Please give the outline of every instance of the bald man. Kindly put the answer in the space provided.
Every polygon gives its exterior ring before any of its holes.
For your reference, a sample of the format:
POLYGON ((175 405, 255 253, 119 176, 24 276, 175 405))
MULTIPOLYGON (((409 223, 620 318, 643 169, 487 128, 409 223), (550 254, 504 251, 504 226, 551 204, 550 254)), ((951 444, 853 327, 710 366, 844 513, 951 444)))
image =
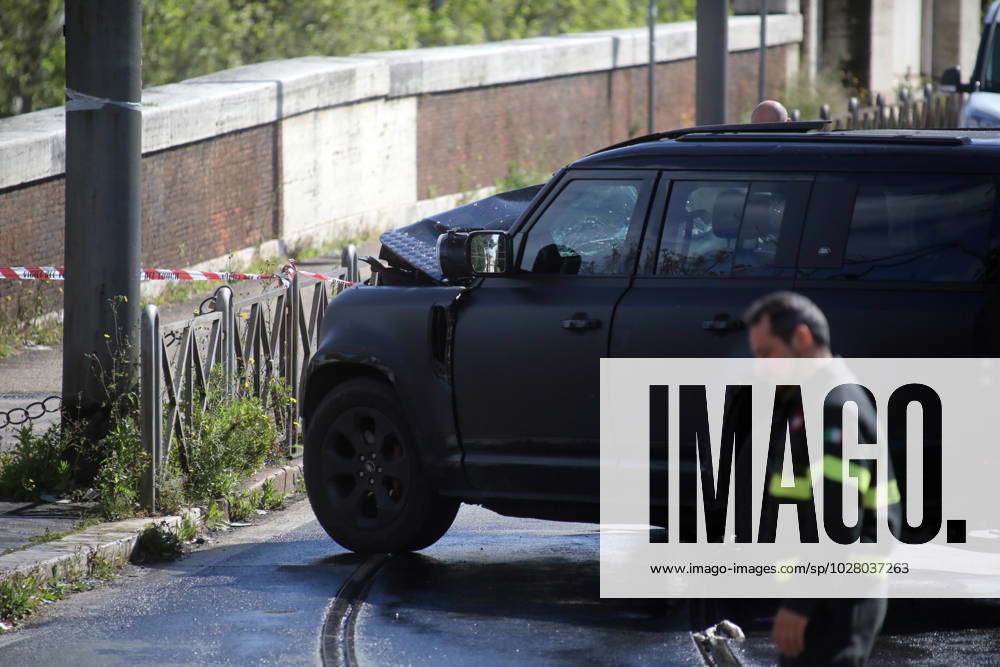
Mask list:
POLYGON ((779 102, 771 100, 764 100, 752 111, 750 123, 765 123, 786 122, 790 121, 788 112, 783 105, 779 102))

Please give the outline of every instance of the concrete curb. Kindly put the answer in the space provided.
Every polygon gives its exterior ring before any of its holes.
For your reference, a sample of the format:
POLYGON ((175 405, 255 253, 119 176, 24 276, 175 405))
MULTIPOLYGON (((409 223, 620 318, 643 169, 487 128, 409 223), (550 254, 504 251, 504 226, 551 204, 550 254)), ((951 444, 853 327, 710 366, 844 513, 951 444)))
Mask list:
POLYGON ((176 532, 186 515, 196 522, 202 521, 200 509, 194 508, 181 515, 132 519, 101 524, 57 540, 0 556, 0 581, 19 576, 33 576, 48 582, 87 576, 95 559, 103 559, 116 566, 127 563, 135 548, 139 533, 149 525, 164 523, 169 530, 176 532))
MULTIPOLYGON (((175 516, 147 517, 100 524, 54 541, 30 547, 0 556, 0 581, 21 576, 33 576, 45 582, 51 582, 88 576, 95 560, 100 559, 116 566, 124 565, 129 561, 135 549, 139 533, 149 525, 162 524, 170 531, 177 532, 185 518, 201 526, 205 518, 200 508, 190 508, 175 516)), ((240 485, 244 492, 258 490, 270 479, 283 495, 291 493, 302 474, 302 461, 298 458, 283 466, 266 469, 240 485)), ((228 518, 228 507, 221 507, 228 518)))
MULTIPOLYGON (((277 491, 285 496, 291 494, 302 475, 302 457, 296 457, 287 465, 275 468, 266 469, 241 484, 241 492, 248 493, 260 490, 269 480, 273 483, 277 491)), ((215 502, 226 518, 230 519, 228 503, 227 499, 220 499, 215 502)))

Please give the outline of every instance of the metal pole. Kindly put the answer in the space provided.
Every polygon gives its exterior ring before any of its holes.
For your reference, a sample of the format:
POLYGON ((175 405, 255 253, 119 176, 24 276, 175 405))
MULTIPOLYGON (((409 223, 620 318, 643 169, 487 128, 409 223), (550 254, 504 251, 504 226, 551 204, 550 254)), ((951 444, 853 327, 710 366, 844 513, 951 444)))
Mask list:
POLYGON ((347 280, 351 282, 358 282, 359 278, 359 269, 356 245, 350 244, 342 250, 342 266, 347 267, 347 280))
POLYGON ((657 0, 649 0, 648 7, 648 23, 649 43, 648 47, 649 53, 648 76, 648 94, 647 125, 648 133, 652 135, 656 130, 655 111, 656 101, 656 78, 655 31, 657 19, 657 0))
POLYGON ((139 313, 140 243, 141 91, 141 0, 67 0, 65 16, 66 54, 66 95, 65 262, 63 385, 64 410, 70 415, 82 417, 90 421, 89 436, 96 439, 106 432, 109 409, 108 390, 118 394, 131 389, 134 382, 139 313), (113 368, 124 373, 113 379, 110 374, 113 368))
POLYGON ((224 389, 226 397, 232 397, 234 393, 235 371, 235 323, 233 315, 232 302, 233 291, 229 285, 222 285, 215 291, 214 300, 215 310, 222 312, 221 332, 222 338, 221 346, 222 366, 224 381, 224 389))
POLYGON ((286 362, 285 375, 292 401, 292 405, 287 409, 286 444, 289 455, 294 455, 297 430, 294 423, 297 419, 298 413, 298 388, 299 382, 298 361, 300 340, 299 329, 299 280, 297 271, 293 271, 290 285, 287 292, 286 303, 287 312, 286 327, 286 362))
POLYGON ((728 11, 728 0, 697 0, 696 17, 697 22, 696 35, 696 121, 698 125, 721 124, 726 122, 727 110, 728 11))
POLYGON ((159 316, 157 307, 151 304, 146 306, 142 313, 141 328, 141 433, 143 448, 147 455, 148 464, 142 478, 142 505, 150 512, 156 512, 156 483, 162 461, 162 410, 160 389, 162 362, 162 353, 159 316))
POLYGON ((760 19, 759 52, 758 98, 760 102, 767 99, 766 92, 766 81, 767 27, 768 0, 761 0, 760 19))

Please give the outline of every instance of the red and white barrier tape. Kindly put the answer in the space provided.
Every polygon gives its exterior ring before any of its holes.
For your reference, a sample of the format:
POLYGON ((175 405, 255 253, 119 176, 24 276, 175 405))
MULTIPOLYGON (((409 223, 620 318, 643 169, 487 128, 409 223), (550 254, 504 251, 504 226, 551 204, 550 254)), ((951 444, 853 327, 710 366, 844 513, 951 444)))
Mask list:
MULTIPOLYGON (((224 272, 172 270, 166 269, 142 269, 141 280, 225 281, 244 280, 262 280, 281 279, 282 276, 271 274, 251 274, 224 272)), ((0 266, 0 278, 20 280, 53 280, 60 281, 65 280, 65 271, 63 267, 22 267, 12 266, 6 267, 0 266)))
POLYGON ((300 269, 294 269, 298 274, 303 276, 312 278, 323 281, 333 282, 346 285, 347 286, 355 286, 357 283, 334 277, 327 276, 320 274, 304 271, 300 269))
MULTIPOLYGON (((291 273, 296 271, 301 275, 325 281, 339 283, 352 286, 356 283, 320 274, 303 271, 295 268, 294 261, 284 267, 280 274, 249 274, 241 273, 160 269, 142 269, 141 280, 216 281, 261 280, 278 280, 287 285, 291 273)), ((48 280, 61 281, 65 280, 65 271, 63 267, 39 266, 0 266, 0 279, 25 280, 48 280)))
POLYGON ((64 271, 62 267, 0 267, 0 278, 6 279, 23 280, 64 280, 64 271))

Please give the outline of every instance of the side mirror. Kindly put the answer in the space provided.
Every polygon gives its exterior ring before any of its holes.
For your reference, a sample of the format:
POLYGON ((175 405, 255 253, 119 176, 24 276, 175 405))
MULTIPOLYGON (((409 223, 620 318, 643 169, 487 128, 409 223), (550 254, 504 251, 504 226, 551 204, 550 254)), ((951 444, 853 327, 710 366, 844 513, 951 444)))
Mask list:
POLYGON ((947 93, 966 92, 970 89, 968 86, 962 83, 961 68, 958 66, 953 66, 945 69, 941 75, 940 84, 940 90, 947 93))
POLYGON ((508 273, 510 268, 510 239, 505 233, 497 231, 474 231, 469 234, 468 245, 469 260, 473 274, 477 276, 500 275, 508 273))
POLYGON ((479 230, 470 232, 450 231, 438 237, 438 257, 442 276, 449 280, 461 279, 481 276, 504 275, 510 271, 510 239, 505 232, 479 230))

